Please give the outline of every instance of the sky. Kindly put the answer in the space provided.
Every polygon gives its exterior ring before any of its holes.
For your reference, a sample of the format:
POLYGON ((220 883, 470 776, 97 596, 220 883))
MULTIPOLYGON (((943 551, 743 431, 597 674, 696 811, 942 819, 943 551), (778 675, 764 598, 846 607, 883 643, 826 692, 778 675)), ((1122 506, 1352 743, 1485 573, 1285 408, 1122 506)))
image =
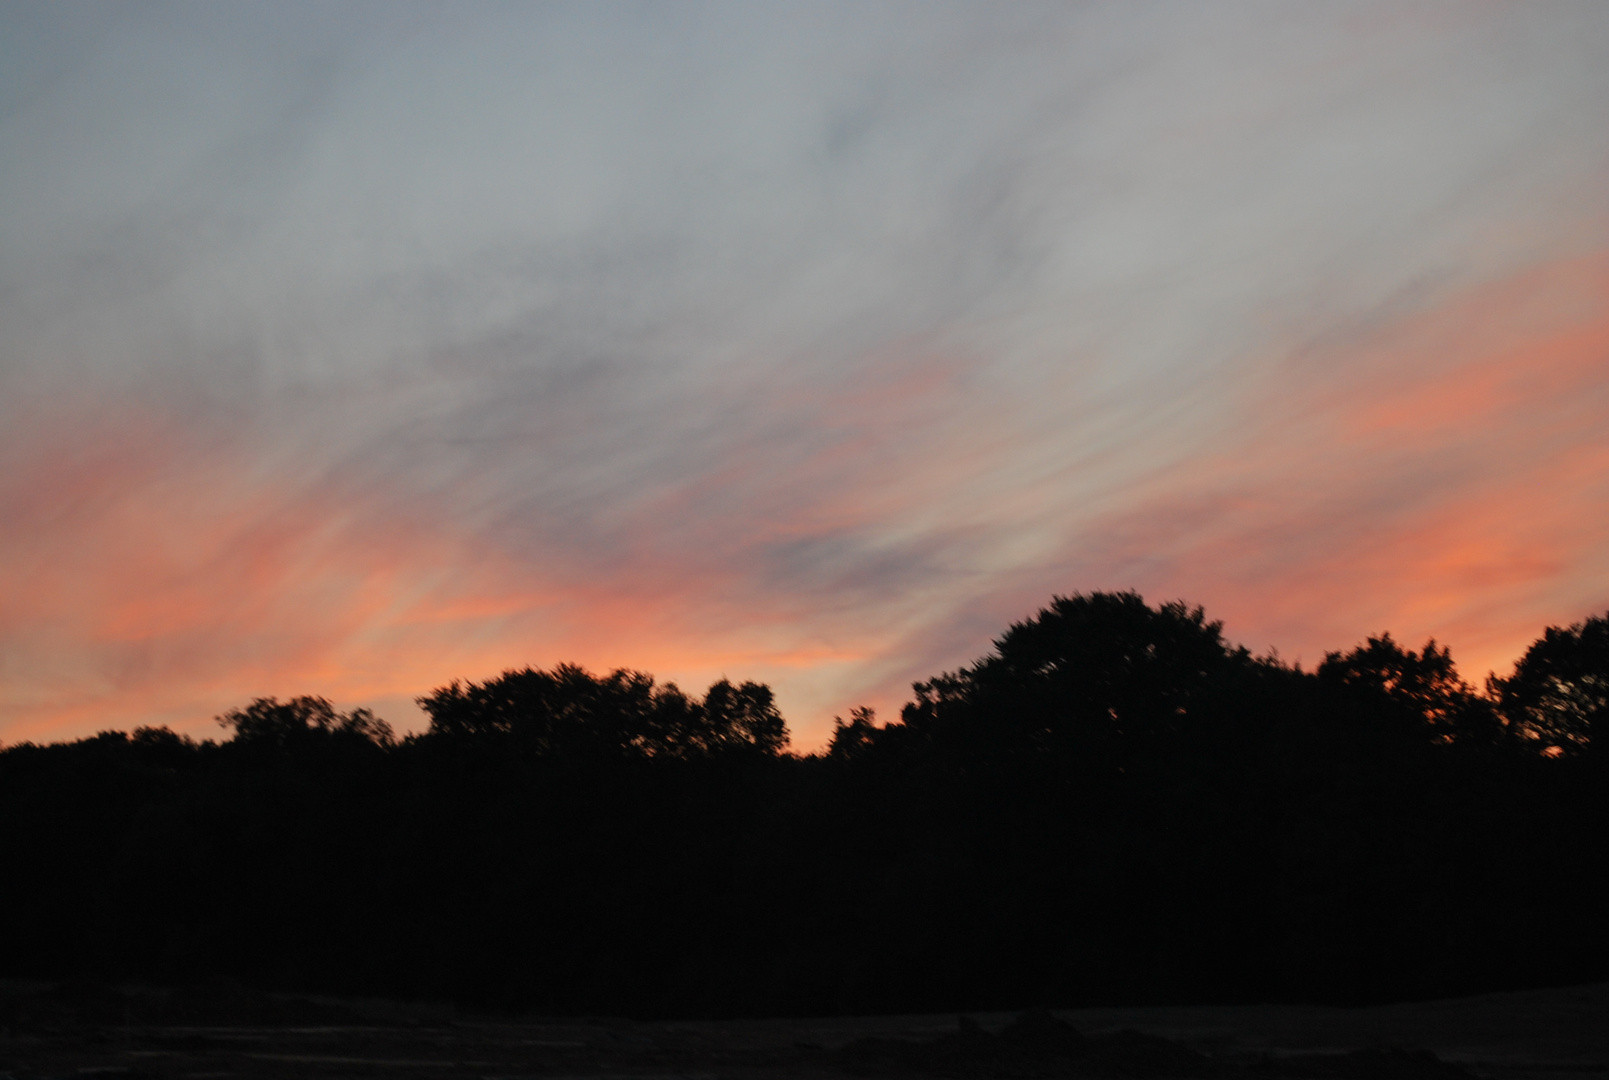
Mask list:
POLYGON ((417 695, 523 666, 643 669, 697 694, 719 677, 770 683, 801 750, 818 747, 857 704, 893 718, 913 682, 967 664, 1056 595, 1121 588, 1202 605, 1231 641, 1309 665, 1378 633, 1446 643, 1471 682, 1508 668, 1542 630, 1609 610, 1609 4, 1172 3, 234 4, 0 4, 0 742, 50 741, 149 724, 217 737, 213 716, 259 697, 317 694, 418 730, 417 695))

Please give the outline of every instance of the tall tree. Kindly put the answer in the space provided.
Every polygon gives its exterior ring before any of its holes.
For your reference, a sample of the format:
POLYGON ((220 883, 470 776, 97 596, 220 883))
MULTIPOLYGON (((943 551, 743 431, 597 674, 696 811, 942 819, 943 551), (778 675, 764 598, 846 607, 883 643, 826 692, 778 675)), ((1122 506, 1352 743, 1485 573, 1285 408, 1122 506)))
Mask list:
POLYGON ((1137 592, 1096 593, 1059 597, 1030 620, 1013 625, 995 644, 995 652, 966 669, 915 685, 916 700, 904 710, 906 724, 941 737, 957 723, 986 727, 991 744, 1014 743, 1046 749, 1078 747, 1085 751, 1122 746, 1135 749, 1178 732, 1213 697, 1227 688, 1232 671, 1254 665, 1244 648, 1232 649, 1222 640, 1221 623, 1207 621, 1201 608, 1174 602, 1151 608, 1137 592))
POLYGON ((1512 728, 1549 755, 1574 755, 1593 749, 1595 731, 1601 733, 1609 722, 1609 612, 1563 628, 1550 626, 1517 663, 1513 674, 1506 679, 1492 678, 1488 687, 1512 728))

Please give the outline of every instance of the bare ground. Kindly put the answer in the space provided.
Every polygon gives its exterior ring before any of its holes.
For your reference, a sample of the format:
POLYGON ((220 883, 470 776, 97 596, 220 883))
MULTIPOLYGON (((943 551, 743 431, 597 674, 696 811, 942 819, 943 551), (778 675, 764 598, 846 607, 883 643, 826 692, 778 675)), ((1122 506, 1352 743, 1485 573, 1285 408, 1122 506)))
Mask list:
POLYGON ((637 1023, 620 1020, 491 1019, 462 1015, 447 1007, 376 1002, 270 998, 224 984, 179 992, 12 984, 0 985, 0 1080, 151 1078, 300 1078, 395 1077, 572 1080, 851 1080, 856 1077, 1051 1078, 1142 1080, 1457 1080, 1473 1076, 1504 1080, 1609 1080, 1609 984, 1355 1009, 1299 1006, 1195 1007, 1060 1010, 1024 1018, 992 1014, 908 1016, 713 1022, 637 1023))

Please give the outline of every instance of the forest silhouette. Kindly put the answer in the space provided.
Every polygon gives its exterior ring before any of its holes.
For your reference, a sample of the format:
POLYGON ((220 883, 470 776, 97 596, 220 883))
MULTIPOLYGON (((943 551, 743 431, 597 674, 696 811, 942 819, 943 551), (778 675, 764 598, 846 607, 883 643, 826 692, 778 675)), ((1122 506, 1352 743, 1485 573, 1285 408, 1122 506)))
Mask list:
POLYGON ((1415 652, 1384 634, 1307 670, 1230 645, 1202 610, 1124 592, 1066 596, 1006 632, 976 664, 918 684, 897 722, 855 709, 820 754, 789 753, 786 727, 767 686, 719 681, 700 698, 632 670, 598 676, 570 665, 443 687, 420 699, 430 728, 403 739, 366 709, 342 714, 321 698, 260 699, 218 718, 230 737, 200 742, 160 728, 0 750, 0 976, 190 983, 225 976, 262 989, 432 999, 560 1014, 692 1017, 1267 1001, 1370 1003, 1609 978, 1609 800, 1603 736, 1609 716, 1609 616, 1546 631, 1506 677, 1474 689, 1433 640, 1415 652))

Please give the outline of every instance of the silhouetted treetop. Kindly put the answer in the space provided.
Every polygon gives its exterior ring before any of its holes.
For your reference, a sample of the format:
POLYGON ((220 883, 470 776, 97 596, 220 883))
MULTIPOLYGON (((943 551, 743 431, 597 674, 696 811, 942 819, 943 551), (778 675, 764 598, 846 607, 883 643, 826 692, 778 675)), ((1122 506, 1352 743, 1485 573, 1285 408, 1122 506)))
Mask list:
POLYGON ((874 744, 879 730, 875 717, 875 710, 868 707, 857 707, 851 710, 851 719, 847 723, 840 717, 834 717, 834 729, 826 754, 830 760, 850 761, 864 753, 874 744))
POLYGON ((1387 632, 1346 653, 1329 652, 1317 670, 1321 683, 1373 702, 1374 714, 1399 724, 1406 732, 1423 735, 1436 742, 1490 741, 1498 736, 1499 727, 1490 707, 1457 672, 1448 648, 1428 639, 1421 652, 1405 650, 1387 632))
POLYGON ((234 730, 233 742, 243 745, 268 746, 289 750, 316 742, 336 741, 368 743, 387 748, 395 743, 393 731, 387 722, 377 717, 368 709, 359 708, 349 713, 339 713, 324 697, 300 696, 283 703, 272 697, 257 699, 245 708, 232 710, 216 718, 218 725, 234 730))
POLYGON ((788 734, 769 687, 748 681, 736 686, 723 679, 711 686, 702 701, 687 696, 673 683, 657 685, 651 675, 622 669, 598 677, 575 665, 563 664, 550 671, 531 669, 510 671, 483 684, 455 682, 417 700, 430 717, 430 735, 443 738, 504 740, 533 756, 575 759, 627 756, 655 758, 693 758, 741 752, 777 756, 787 747, 788 734))
POLYGON ((1228 688, 1236 671, 1253 669, 1256 663, 1244 648, 1230 648, 1221 637, 1221 623, 1207 621, 1201 608, 1174 602, 1151 608, 1138 593, 1129 592, 1060 596, 1032 619, 1013 625, 995 644, 995 652, 969 667, 913 686, 917 699, 905 709, 904 722, 918 730, 941 731, 965 715, 987 724, 997 737, 1009 733, 1037 744, 1150 738, 1174 730, 1210 696, 1228 688))
POLYGON ((1550 626, 1517 663, 1513 674, 1506 679, 1490 678, 1488 688, 1509 724, 1522 738, 1533 741, 1549 755, 1574 755, 1594 748, 1593 729, 1602 730, 1609 721, 1609 612, 1563 628, 1550 626))
POLYGON ((757 750, 770 755, 780 754, 788 747, 789 739, 786 724, 776 706, 773 693, 767 685, 747 681, 735 686, 723 678, 709 688, 702 703, 701 721, 684 732, 684 745, 712 754, 732 750, 757 750))

